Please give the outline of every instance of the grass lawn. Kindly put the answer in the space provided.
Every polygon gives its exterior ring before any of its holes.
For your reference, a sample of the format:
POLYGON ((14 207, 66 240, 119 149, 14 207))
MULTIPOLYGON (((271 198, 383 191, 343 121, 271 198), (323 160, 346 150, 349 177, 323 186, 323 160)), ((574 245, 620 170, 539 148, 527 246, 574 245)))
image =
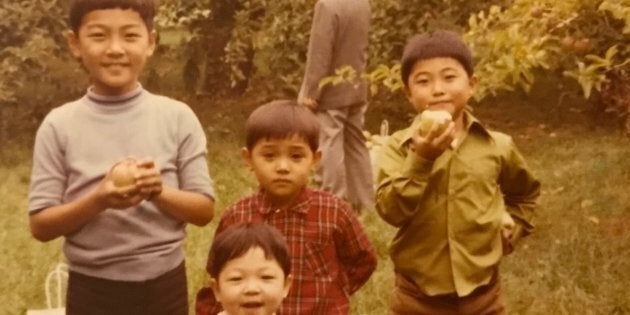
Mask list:
MULTIPOLYGON (((511 314, 630 314, 630 194, 627 187, 630 181, 630 139, 609 128, 593 128, 577 109, 565 104, 560 109, 546 110, 545 105, 555 105, 552 101, 534 106, 522 105, 541 103, 540 99, 513 99, 495 99, 477 108, 475 114, 490 125, 513 136, 535 173, 544 185, 536 220, 536 232, 521 243, 514 254, 506 257, 501 267, 503 285, 511 314), (501 102, 510 103, 509 108, 501 102)), ((44 283, 46 275, 62 259, 60 239, 45 244, 38 242, 29 235, 26 211, 30 166, 30 146, 18 145, 3 153, 0 160, 0 212, 2 216, 0 223, 0 274, 3 278, 0 285, 0 314, 24 314, 27 308, 45 308, 44 283)), ((211 171, 218 195, 217 218, 225 206, 254 190, 253 178, 241 163, 238 150, 242 143, 241 124, 256 101, 235 99, 218 107, 209 100, 193 106, 208 131, 211 171)), ((378 269, 369 281, 352 299, 353 314, 386 314, 388 301, 392 286, 392 266, 387 256, 387 245, 395 231, 372 213, 364 213, 361 219, 380 257, 378 269)), ((217 220, 203 228, 189 227, 185 246, 191 303, 196 292, 206 281, 204 269, 207 252, 217 220)), ((396 121, 395 114, 386 115, 382 109, 376 108, 368 114, 368 129, 376 131, 382 116, 396 121)), ((393 125, 402 125, 399 118, 393 125)))

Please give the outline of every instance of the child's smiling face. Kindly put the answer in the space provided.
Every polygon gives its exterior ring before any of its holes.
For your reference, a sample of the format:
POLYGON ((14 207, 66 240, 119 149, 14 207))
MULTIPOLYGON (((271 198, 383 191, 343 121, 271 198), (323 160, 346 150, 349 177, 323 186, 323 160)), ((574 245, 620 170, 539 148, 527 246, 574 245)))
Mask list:
POLYGON ((463 111, 474 92, 477 81, 476 77, 470 77, 460 62, 454 58, 446 57, 436 57, 417 61, 412 68, 407 82, 406 95, 409 101, 417 112, 421 112, 425 110, 447 110, 452 116, 454 121, 460 118, 463 111))
POLYGON ((248 314, 255 315, 270 315, 275 313, 288 293, 291 285, 291 276, 285 275, 279 263, 272 257, 267 258, 262 248, 254 246, 243 255, 227 262, 219 274, 218 279, 211 279, 211 285, 216 298, 222 305, 227 315, 235 315, 248 314))
POLYGON ((71 52, 75 57, 80 58, 90 76, 95 93, 103 95, 122 95, 136 88, 138 79, 148 57, 152 55, 155 48, 156 35, 155 31, 149 31, 139 13, 130 9, 104 9, 91 11, 83 17, 81 25, 76 33, 70 32, 67 39, 71 52))

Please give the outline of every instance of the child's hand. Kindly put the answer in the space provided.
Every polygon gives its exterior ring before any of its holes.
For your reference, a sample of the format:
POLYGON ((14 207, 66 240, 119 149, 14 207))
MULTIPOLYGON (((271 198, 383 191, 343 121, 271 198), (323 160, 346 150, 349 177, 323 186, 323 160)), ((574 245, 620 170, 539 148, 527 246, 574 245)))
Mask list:
POLYGON ((420 130, 415 130, 412 139, 412 147, 417 155, 422 158, 433 161, 439 157, 451 144, 455 136, 455 124, 451 121, 443 133, 439 134, 439 128, 436 123, 434 125, 425 137, 421 136, 420 130))
POLYGON ((511 254, 514 250, 514 245, 513 247, 512 239, 513 233, 511 228, 503 227, 501 229, 501 236, 503 255, 507 255, 511 254))
POLYGON ((137 162, 137 166, 138 170, 136 177, 136 186, 140 190, 140 194, 144 197, 145 200, 149 200, 161 194, 162 190, 162 181, 160 172, 155 166, 154 160, 150 159, 145 159, 137 162))
POLYGON ((126 158, 113 165, 99 185, 97 189, 97 194, 101 196, 105 208, 125 209, 138 204, 144 199, 137 186, 135 178, 137 173, 136 161, 132 158, 126 158))
POLYGON ((313 111, 317 110, 318 106, 318 102, 315 99, 311 98, 305 98, 303 101, 303 105, 313 111))

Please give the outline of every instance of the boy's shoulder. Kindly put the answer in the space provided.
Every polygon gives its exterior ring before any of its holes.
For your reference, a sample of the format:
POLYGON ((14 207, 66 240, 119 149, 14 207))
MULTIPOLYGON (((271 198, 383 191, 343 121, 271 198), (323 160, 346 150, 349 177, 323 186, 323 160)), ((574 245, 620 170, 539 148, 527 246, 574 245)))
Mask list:
POLYGON ((81 110, 84 106, 82 105, 85 101, 85 96, 82 97, 65 103, 64 103, 56 107, 52 108, 48 114, 47 114, 45 119, 49 121, 55 121, 68 119, 74 115, 77 111, 81 110))
POLYGON ((149 103, 176 110, 184 111, 188 111, 192 112, 192 110, 188 104, 184 102, 168 96, 153 93, 145 89, 146 96, 149 103))
POLYGON ((322 190, 306 188, 306 190, 310 195, 311 208, 310 211, 336 212, 345 216, 353 217, 354 215, 351 205, 346 201, 338 196, 334 195, 330 192, 322 190))
POLYGON ((476 120, 477 129, 485 135, 490 140, 488 143, 494 146, 503 147, 510 146, 513 144, 512 137, 505 132, 499 131, 492 129, 485 124, 484 124, 476 120))
MULTIPOLYGON (((295 211, 318 215, 313 212, 341 212, 349 215, 353 215, 351 205, 344 200, 336 196, 329 192, 321 190, 309 188, 305 188, 299 197, 299 199, 292 210, 295 211)), ((224 211, 223 216, 237 216, 246 214, 249 215, 258 212, 264 215, 266 206, 261 192, 256 192, 241 198, 227 207, 224 211)))

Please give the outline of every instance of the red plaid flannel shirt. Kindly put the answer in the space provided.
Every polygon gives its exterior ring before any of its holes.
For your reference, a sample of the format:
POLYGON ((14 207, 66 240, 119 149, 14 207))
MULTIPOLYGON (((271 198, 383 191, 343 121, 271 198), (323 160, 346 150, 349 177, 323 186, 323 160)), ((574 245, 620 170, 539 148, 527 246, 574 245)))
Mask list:
MULTIPOLYGON (((294 278, 292 287, 277 314, 349 314, 349 296, 361 287, 368 279, 376 267, 376 257, 373 249, 353 211, 347 203, 327 192, 315 191, 305 188, 295 203, 289 210, 281 211, 273 208, 265 200, 264 193, 260 192, 237 202, 225 210, 215 234, 216 235, 230 226, 242 222, 265 222, 277 228, 286 238, 292 260, 291 271, 294 278)), ((198 314, 216 314, 222 309, 209 288, 203 288, 197 295, 196 310, 198 314)))

